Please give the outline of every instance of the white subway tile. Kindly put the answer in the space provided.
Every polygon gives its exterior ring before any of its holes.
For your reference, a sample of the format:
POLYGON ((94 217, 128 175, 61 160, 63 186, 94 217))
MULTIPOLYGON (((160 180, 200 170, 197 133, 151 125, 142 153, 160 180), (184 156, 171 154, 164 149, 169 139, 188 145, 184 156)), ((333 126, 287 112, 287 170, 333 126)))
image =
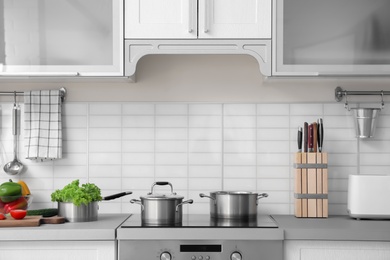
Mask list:
POLYGON ((358 164, 358 155, 356 154, 328 154, 328 164, 330 164, 334 166, 357 166, 358 164))
MULTIPOLYGON (((89 182, 93 183, 98 186, 101 190, 116 190, 120 191, 121 189, 121 178, 117 177, 119 178, 108 177, 104 178, 90 177, 89 180, 89 182)), ((111 194, 106 194, 109 195, 113 195, 111 194)))
POLYGON ((157 116, 156 119, 156 127, 162 127, 183 128, 188 127, 188 117, 186 116, 157 116))
POLYGON ((194 178, 199 177, 197 178, 206 177, 212 177, 217 178, 222 176, 222 167, 218 165, 219 166, 211 165, 198 165, 200 166, 194 165, 192 165, 188 167, 189 170, 188 175, 190 178, 194 178))
POLYGON ((321 104, 291 104, 290 107, 290 115, 309 115, 322 116, 323 114, 323 105, 321 104))
POLYGON ((119 153, 121 152, 121 145, 122 145, 121 141, 111 140, 106 141, 100 140, 93 140, 89 141, 89 152, 92 153, 101 153, 105 152, 110 153, 114 152, 119 153))
POLYGON ((143 152, 154 152, 155 148, 155 144, 153 140, 124 140, 126 141, 122 141, 122 152, 126 153, 143 152))
POLYGON ((89 111, 90 115, 121 115, 121 105, 116 103, 102 103, 98 102, 100 103, 94 103, 89 105, 89 111))
POLYGON ((360 156, 360 164, 363 165, 383 166, 385 166, 390 165, 390 162, 389 157, 390 159, 390 154, 388 153, 368 153, 370 154, 365 153, 361 153, 360 156))
POLYGON ((144 103, 125 103, 127 104, 123 104, 122 108, 123 112, 123 115, 154 115, 154 111, 155 109, 154 104, 144 103))
POLYGON ((387 115, 379 114, 378 118, 375 120, 377 121, 376 124, 377 127, 383 127, 390 128, 390 115, 387 115))
POLYGON ((285 141, 258 141, 257 144, 257 152, 262 153, 281 153, 288 152, 289 150, 289 143, 285 141))
POLYGON ((327 116, 331 115, 334 116, 350 116, 351 112, 346 109, 345 108, 343 103, 336 103, 334 104, 324 104, 324 115, 327 116))
POLYGON ((123 128, 123 133, 122 131, 123 139, 124 140, 153 140, 155 136, 155 132, 154 128, 123 128))
POLYGON ((156 153, 155 155, 156 165, 186 165, 188 162, 188 158, 186 153, 156 153))
POLYGON ((257 119, 257 127, 260 128, 288 128, 289 126, 289 117, 287 116, 258 116, 257 119))
POLYGON ((254 116, 226 116, 225 115, 223 124, 225 128, 256 128, 256 117, 254 116))
POLYGON ((329 153, 357 153, 358 151, 358 144, 356 140, 347 141, 343 141, 339 140, 341 141, 324 141, 323 150, 329 153))
MULTIPOLYGON (((361 140, 360 143, 360 152, 363 153, 390 153, 390 149, 389 144, 390 146, 390 141, 386 141, 382 140, 383 141, 375 140, 371 140, 367 139, 369 140, 361 140)), ((390 165, 390 161, 389 159, 389 163, 390 165)))
POLYGON ((62 106, 62 111, 63 115, 69 116, 72 115, 87 115, 88 113, 88 104, 78 103, 65 102, 62 106))
POLYGON ((238 140, 236 141, 243 140, 256 140, 256 129, 235 129, 229 128, 224 130, 224 140, 238 140))
POLYGON ((187 115, 188 113, 188 105, 186 104, 171 104, 168 103, 164 104, 157 104, 155 105, 156 109, 156 115, 187 115))
POLYGON ((290 165, 290 155, 288 154, 275 154, 266 153, 262 154, 258 154, 257 157, 257 164, 260 166, 285 166, 290 165))
MULTIPOLYGON (((88 121, 86 116, 80 116, 76 115, 78 116, 62 116, 62 127, 65 128, 86 128, 87 126, 87 121, 88 121)), ((3 125, 3 127, 6 127, 6 125, 3 125)))
POLYGON ((256 105, 254 104, 225 104, 224 107, 224 114, 225 116, 238 115, 256 115, 256 105))
POLYGON ((243 166, 256 165, 256 154, 252 153, 248 153, 246 154, 242 153, 238 154, 239 153, 235 154, 225 154, 224 157, 224 165, 229 166, 231 165, 236 166, 243 166))
POLYGON ((224 152, 227 153, 256 153, 256 142, 254 141, 225 141, 224 144, 224 152))
POLYGON ((90 178, 94 178, 115 177, 120 178, 122 174, 121 173, 121 166, 119 165, 90 165, 89 168, 89 176, 90 178))
POLYGON ((375 165, 363 166, 360 167, 360 174, 380 174, 380 175, 385 174, 387 175, 390 171, 390 163, 389 165, 385 165, 379 166, 375 165))
POLYGON ((189 164, 192 165, 220 165, 222 162, 222 157, 220 153, 191 153, 188 155, 189 159, 189 164))
POLYGON ((56 160, 54 161, 54 165, 61 165, 63 166, 68 165, 72 165, 74 166, 79 165, 77 166, 83 165, 87 165, 87 154, 79 153, 76 154, 74 153, 70 154, 63 154, 63 155, 61 160, 56 160))
POLYGON ((189 127, 197 128, 201 127, 206 128, 220 128, 222 127, 222 123, 223 121, 221 116, 189 116, 189 127))
POLYGON ((155 167, 156 175, 155 173, 156 178, 163 178, 167 177, 171 178, 186 178, 187 176, 187 166, 179 165, 180 166, 174 165, 158 165, 155 167))
POLYGON ((121 116, 111 116, 113 115, 107 116, 103 116, 91 115, 89 118, 89 127, 94 128, 94 127, 99 128, 110 128, 121 127, 121 116))
POLYGON ((164 152, 181 152, 186 153, 188 149, 188 145, 187 141, 179 140, 157 140, 155 144, 156 150, 157 153, 164 152))
POLYGON ((122 130, 119 128, 89 128, 88 133, 89 140, 104 140, 102 141, 109 140, 121 140, 122 130))
POLYGON ((265 190, 270 191, 268 190, 277 191, 285 191, 290 189, 290 184, 289 179, 258 179, 257 182, 257 186, 258 190, 265 190))
POLYGON ((261 166, 257 167, 257 176, 259 179, 268 178, 288 178, 290 173, 291 167, 287 166, 281 166, 275 165, 277 166, 261 166))
POLYGON ((290 108, 289 104, 257 104, 257 114, 260 115, 278 116, 283 115, 289 115, 290 111, 290 108))
POLYGON ((123 127, 134 128, 140 127, 144 128, 153 127, 155 126, 155 120, 154 116, 143 115, 141 116, 136 115, 134 116, 123 116, 122 123, 123 123, 123 127))
POLYGON ((323 119, 324 126, 325 130, 327 128, 354 128, 354 118, 350 116, 325 116, 323 119))
POLYGON ((51 174, 55 177, 53 178, 67 178, 72 177, 76 179, 83 178, 81 179, 85 179, 88 177, 88 173, 87 166, 55 166, 54 169, 54 173, 51 174))
POLYGON ((140 196, 146 196, 146 193, 149 192, 152 185, 155 181, 154 178, 147 178, 141 177, 143 178, 123 178, 122 181, 122 189, 124 190, 128 190, 133 191, 132 197, 137 198, 140 196))
POLYGON ((152 153, 122 153, 122 165, 153 165, 154 163, 154 154, 152 153))
POLYGON ((156 140, 187 140, 188 132, 189 131, 185 128, 156 128, 155 130, 156 140))
POLYGON ((122 177, 125 178, 145 177, 154 177, 154 166, 152 165, 123 165, 122 168, 122 177))
MULTIPOLYGON (((53 175, 53 168, 55 168, 51 165, 41 166, 43 165, 38 164, 36 165, 30 165, 24 173, 23 171, 23 178, 27 183, 28 185, 28 180, 25 180, 31 178, 35 178, 38 176, 44 178, 49 178, 58 177, 55 175, 53 175)), ((9 180, 8 176, 4 181, 0 182, 2 183, 9 180)), ((68 171, 68 175, 69 173, 71 171, 68 171)))
POLYGON ((222 152, 222 141, 189 141, 189 152, 192 153, 197 153, 195 152, 202 153, 200 152, 207 153, 215 153, 222 152))
POLYGON ((223 109, 223 108, 222 104, 189 104, 189 115, 209 115, 207 116, 214 115, 222 115, 223 109))
POLYGON ((340 129, 325 128, 324 131, 324 143, 329 140, 336 141, 356 141, 356 138, 355 129, 351 128, 345 129, 340 128, 340 129))
POLYGON ((90 153, 89 156, 89 164, 92 165, 120 165, 121 163, 121 153, 90 153))
POLYGON ((349 175, 354 174, 358 174, 358 170, 357 165, 351 166, 334 166, 333 164, 329 164, 328 167, 328 178, 348 178, 349 175))
POLYGON ((258 129, 257 132, 257 136, 258 140, 271 141, 271 140, 276 141, 289 141, 290 139, 290 130, 288 129, 258 129))
POLYGON ((222 184, 220 179, 218 178, 190 178, 189 181, 189 190, 200 190, 200 189, 205 191, 210 190, 221 190, 222 188, 222 184))
POLYGON ((238 190, 251 191, 255 191, 256 189, 256 183, 255 179, 235 179, 225 178, 224 180, 224 184, 223 189, 226 190, 238 190))
POLYGON ((64 128, 62 132, 63 140, 68 141, 83 141, 87 140, 87 131, 86 127, 85 129, 79 128, 81 129, 75 128, 64 128))
POLYGON ((222 129, 208 128, 190 128, 188 131, 188 139, 191 140, 197 140, 199 141, 204 140, 202 141, 209 140, 222 140, 222 129))
POLYGON ((224 169, 224 177, 227 178, 256 178, 256 167, 251 165, 249 166, 225 166, 224 169))

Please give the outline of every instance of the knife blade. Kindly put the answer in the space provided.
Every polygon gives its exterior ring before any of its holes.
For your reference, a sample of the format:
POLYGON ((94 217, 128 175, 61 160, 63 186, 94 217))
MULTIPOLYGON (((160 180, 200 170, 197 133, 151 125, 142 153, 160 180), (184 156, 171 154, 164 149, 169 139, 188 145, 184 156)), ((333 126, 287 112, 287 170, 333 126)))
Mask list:
POLYGON ((303 150, 306 154, 308 151, 308 138, 309 140, 308 135, 308 123, 306 122, 304 122, 304 145, 303 150))
POLYGON ((313 152, 313 126, 311 123, 308 127, 308 150, 309 152, 313 152))
POLYGON ((322 152, 324 136, 323 122, 322 118, 321 118, 317 120, 318 128, 317 130, 318 134, 318 148, 319 152, 322 152))
POLYGON ((298 152, 302 152, 302 133, 303 135, 302 131, 302 127, 299 127, 298 130, 297 143, 298 141, 298 152))

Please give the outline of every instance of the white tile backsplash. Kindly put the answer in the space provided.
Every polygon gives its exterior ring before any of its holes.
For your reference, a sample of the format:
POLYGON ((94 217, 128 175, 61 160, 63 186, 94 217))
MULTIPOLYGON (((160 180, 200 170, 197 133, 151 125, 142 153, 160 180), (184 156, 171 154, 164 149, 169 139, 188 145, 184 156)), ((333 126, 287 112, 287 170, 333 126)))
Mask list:
MULTIPOLYGON (((195 204, 184 207, 184 213, 209 213, 209 200, 199 198, 199 193, 225 189, 236 190, 248 190, 269 193, 269 197, 259 200, 259 212, 266 214, 294 214, 293 191, 293 153, 297 151, 296 130, 306 122, 314 122, 320 117, 324 118, 325 132, 324 151, 329 152, 329 214, 346 214, 348 175, 353 174, 390 174, 390 110, 385 110, 380 114, 375 138, 368 140, 356 140, 353 117, 341 104, 233 104, 193 103, 110 102, 72 103, 65 102, 63 107, 64 147, 64 159, 52 162, 36 162, 22 159, 28 169, 21 177, 29 184, 34 196, 33 208, 54 206, 49 197, 51 192, 78 178, 81 183, 89 181, 98 184, 106 196, 126 189, 134 192, 131 196, 108 203, 100 203, 101 212, 140 212, 140 206, 128 203, 130 199, 145 195, 149 192, 153 182, 161 180, 171 181, 178 194, 195 200, 195 204)), ((0 160, 4 163, 12 158, 12 142, 10 109, 12 104, 1 104, 0 160)))

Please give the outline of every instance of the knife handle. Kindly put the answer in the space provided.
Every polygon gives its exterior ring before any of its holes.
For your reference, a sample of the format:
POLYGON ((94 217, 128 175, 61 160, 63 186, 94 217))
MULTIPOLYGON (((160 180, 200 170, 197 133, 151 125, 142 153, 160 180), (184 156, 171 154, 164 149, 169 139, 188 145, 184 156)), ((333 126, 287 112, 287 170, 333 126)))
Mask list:
POLYGON ((312 124, 313 128, 313 152, 317 152, 318 137, 317 128, 317 123, 315 122, 312 124))
POLYGON ((302 129, 300 126, 298 129, 297 143, 298 141, 298 151, 301 152, 302 150, 302 129))
POLYGON ((324 135, 323 122, 321 117, 318 121, 318 144, 319 152, 322 152, 323 143, 324 137, 324 135))
POLYGON ((306 121, 304 124, 304 145, 303 149, 306 154, 308 151, 308 138, 309 140, 308 135, 308 124, 306 121))
POLYGON ((308 127, 308 147, 309 152, 313 152, 313 126, 311 123, 308 127))

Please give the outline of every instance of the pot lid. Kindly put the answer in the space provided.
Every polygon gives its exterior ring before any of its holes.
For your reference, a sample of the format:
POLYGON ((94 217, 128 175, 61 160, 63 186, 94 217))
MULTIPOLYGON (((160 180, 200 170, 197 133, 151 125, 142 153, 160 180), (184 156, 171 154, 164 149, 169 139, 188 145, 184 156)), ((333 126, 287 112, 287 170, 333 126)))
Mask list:
POLYGON ((179 200, 184 198, 184 196, 182 196, 174 194, 147 194, 149 195, 139 197, 142 199, 151 200, 179 200))
POLYGON ((222 195, 245 195, 256 194, 258 193, 247 191, 218 191, 214 192, 211 192, 211 194, 222 195))

